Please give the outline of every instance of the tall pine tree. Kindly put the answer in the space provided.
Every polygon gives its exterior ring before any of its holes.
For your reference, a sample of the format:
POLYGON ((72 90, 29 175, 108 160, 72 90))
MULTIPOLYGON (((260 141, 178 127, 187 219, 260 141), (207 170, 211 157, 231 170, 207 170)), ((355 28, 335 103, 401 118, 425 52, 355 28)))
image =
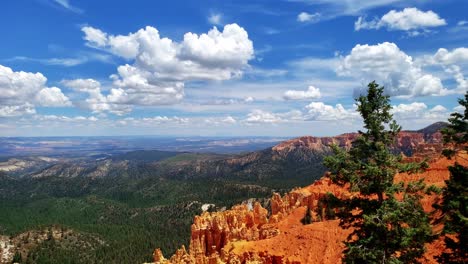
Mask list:
POLYGON ((431 238, 431 229, 428 218, 420 203, 420 194, 425 187, 422 181, 407 183, 394 183, 394 178, 397 172, 408 171, 416 171, 426 166, 426 162, 418 163, 401 163, 402 155, 395 155, 392 148, 401 127, 393 120, 389 96, 384 94, 384 88, 373 82, 368 85, 367 95, 356 98, 358 110, 363 119, 365 131, 359 131, 359 136, 353 143, 351 149, 347 151, 333 146, 334 155, 325 158, 324 164, 329 168, 331 180, 335 183, 344 186, 349 186, 351 192, 357 194, 348 199, 342 200, 338 215, 341 225, 346 228, 353 228, 353 231, 346 241, 343 262, 348 263, 416 263, 425 251, 424 244, 431 238))
POLYGON ((443 188, 443 200, 441 208, 445 217, 443 233, 446 235, 445 242, 449 252, 445 252, 439 257, 439 261, 443 263, 468 263, 468 167, 459 164, 457 159, 467 159, 458 155, 462 152, 467 153, 468 149, 468 92, 466 92, 464 99, 459 99, 459 103, 465 112, 460 113, 456 112, 451 114, 448 127, 442 131, 444 140, 448 147, 442 153, 447 157, 456 159, 455 165, 449 167, 450 177, 446 182, 446 187, 443 188))

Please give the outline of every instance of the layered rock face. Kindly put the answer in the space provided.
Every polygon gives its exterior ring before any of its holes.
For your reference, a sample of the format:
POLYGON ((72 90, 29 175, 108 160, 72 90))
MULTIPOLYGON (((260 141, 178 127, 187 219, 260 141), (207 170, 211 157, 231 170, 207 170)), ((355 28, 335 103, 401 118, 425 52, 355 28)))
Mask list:
POLYGON ((328 151, 330 146, 333 144, 335 144, 343 148, 349 149, 353 140, 359 135, 356 133, 349 133, 331 137, 318 137, 306 136, 298 138, 285 141, 272 148, 279 153, 285 153, 290 152, 298 148, 306 148, 324 152, 328 151))
MULTIPOLYGON (((406 156, 411 156, 415 155, 426 156, 428 154, 432 156, 437 155, 442 150, 442 136, 439 131, 427 133, 421 132, 425 130, 420 131, 403 131, 399 133, 394 147, 397 152, 401 152, 406 156)), ((348 133, 333 137, 318 137, 306 136, 282 142, 271 149, 280 155, 284 156, 299 149, 304 149, 313 150, 317 152, 324 153, 329 152, 332 144, 338 145, 340 148, 350 149, 353 141, 358 137, 358 133, 348 133)))
MULTIPOLYGON (((271 214, 258 203, 249 209, 247 205, 236 206, 229 210, 223 212, 205 213, 196 217, 192 226, 190 246, 188 251, 183 247, 167 260, 158 248, 154 253, 154 263, 309 263, 340 263, 342 251, 344 247, 343 241, 352 230, 341 229, 338 220, 326 220, 326 208, 321 208, 320 201, 328 193, 332 193, 338 197, 345 198, 353 195, 345 188, 332 184, 329 179, 325 177, 309 186, 294 190, 282 197, 278 194, 274 194, 271 200, 271 214), (303 225, 301 221, 306 212, 307 208, 311 208, 313 224, 303 225)), ((424 178, 427 184, 433 184, 440 187, 445 185, 444 181, 449 178, 449 172, 447 166, 452 165, 454 161, 439 157, 430 163, 429 169, 419 174, 398 174, 394 180, 407 182, 424 178)), ((439 239, 426 246, 428 250, 422 260, 423 263, 436 263, 434 256, 438 255, 444 248, 443 240, 439 239)), ((440 195, 425 195, 422 201, 425 211, 431 211, 433 203, 440 200, 440 195)), ((456 160, 464 166, 468 166, 468 154, 456 160)), ((439 225, 434 226, 434 232, 440 232, 443 226, 439 225)))

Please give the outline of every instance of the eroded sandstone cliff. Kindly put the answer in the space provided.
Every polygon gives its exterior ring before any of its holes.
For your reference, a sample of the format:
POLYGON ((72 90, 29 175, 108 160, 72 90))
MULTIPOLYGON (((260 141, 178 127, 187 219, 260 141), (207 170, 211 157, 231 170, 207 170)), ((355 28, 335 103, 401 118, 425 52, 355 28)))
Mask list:
MULTIPOLYGON (((425 129, 420 131, 401 131, 398 136, 394 148, 396 152, 401 152, 406 156, 420 155, 423 156, 427 154, 435 155, 441 152, 442 146, 442 134, 438 131, 434 132, 432 131, 425 133, 425 129)), ((359 133, 347 133, 332 137, 318 137, 306 136, 285 141, 273 147, 272 150, 281 156, 285 156, 289 153, 302 149, 313 150, 317 152, 326 153, 330 151, 330 146, 333 144, 337 145, 342 148, 348 149, 351 147, 352 143, 357 137, 359 133)))
MULTIPOLYGON (((250 211, 247 205, 236 206, 229 210, 223 212, 205 213, 195 218, 192 228, 190 246, 188 251, 183 247, 176 252, 172 257, 166 259, 158 248, 154 253, 154 263, 288 263, 340 263, 342 250, 344 246, 342 242, 351 231, 340 228, 338 220, 326 220, 325 215, 316 215, 320 199, 329 193, 333 193, 336 197, 348 197, 352 195, 344 188, 333 184, 325 177, 309 186, 294 190, 282 197, 276 193, 271 200, 271 214, 258 203, 250 211), (314 222, 304 226, 301 221, 308 207, 312 209, 314 222)), ((410 175, 406 174, 398 174, 395 180, 406 182, 423 178, 427 184, 433 184, 440 187, 444 185, 444 181, 449 178, 448 166, 455 162, 450 160, 432 154, 433 159, 428 169, 423 173, 410 175)), ((423 263, 435 263, 434 256, 438 255, 444 248, 443 239, 439 239, 427 245, 427 251, 423 259, 423 263)), ((441 198, 437 195, 425 195, 422 201, 425 211, 433 211, 432 204, 441 198)), ((457 162, 468 167, 468 155, 464 154, 457 162)), ((313 140, 304 138, 293 144, 315 144, 313 140)), ((434 233, 440 232, 443 227, 439 224, 434 226, 434 233)), ((279 145, 278 149, 283 151, 292 144, 279 145)), ((440 147, 420 146, 429 149, 431 153, 440 147)), ((414 138, 409 140, 400 136, 400 140, 410 144, 414 138)), ((347 144, 348 138, 341 143, 347 144)))

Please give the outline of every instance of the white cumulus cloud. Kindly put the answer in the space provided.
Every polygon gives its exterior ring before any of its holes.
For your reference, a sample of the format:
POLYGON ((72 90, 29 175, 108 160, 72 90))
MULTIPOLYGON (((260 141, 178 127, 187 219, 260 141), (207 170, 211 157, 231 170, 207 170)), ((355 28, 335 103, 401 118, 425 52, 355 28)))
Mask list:
POLYGON ((357 118, 359 115, 355 109, 346 109, 340 104, 336 104, 336 106, 328 105, 322 102, 313 102, 306 106, 308 112, 305 119, 310 120, 330 121, 337 120, 351 120, 357 118))
POLYGON ((463 68, 468 64, 468 48, 460 47, 461 48, 456 48, 450 51, 444 48, 440 48, 433 56, 424 56, 423 64, 430 65, 440 65, 448 74, 452 75, 457 84, 457 88, 450 91, 452 93, 457 93, 461 94, 465 93, 468 89, 468 81, 465 77, 463 68))
POLYGON ((242 75, 244 69, 248 68, 248 63, 254 56, 253 44, 244 28, 234 24, 228 24, 220 32, 215 26, 205 34, 186 33, 181 42, 176 42, 168 38, 161 37, 157 29, 149 26, 127 35, 111 35, 98 29, 87 26, 82 28, 88 46, 106 50, 111 53, 133 62, 118 67, 117 73, 112 75, 114 89, 110 91, 114 93, 110 98, 115 103, 130 105, 155 105, 174 104, 183 99, 185 82, 190 81, 228 80, 242 75))
POLYGON ((34 114, 36 113, 35 109, 33 105, 28 103, 24 103, 26 104, 14 105, 4 105, 0 106, 0 117, 10 117, 19 116, 27 114, 34 114))
POLYGON ((50 87, 52 88, 44 88, 40 90, 36 97, 37 102, 42 106, 51 107, 57 107, 70 106, 72 105, 68 97, 65 96, 59 88, 55 87, 50 87))
POLYGON ((448 50, 444 48, 440 48, 436 53, 434 56, 434 60, 439 63, 442 63, 447 65, 450 64, 464 63, 468 63, 468 48, 464 47, 459 47, 461 48, 456 48, 451 51, 448 50))
POLYGON ((358 31, 362 29, 375 29, 386 28, 389 30, 400 30, 405 31, 425 29, 435 27, 443 26, 447 24, 443 18, 440 18, 438 14, 430 10, 425 12, 420 10, 416 8, 406 8, 401 11, 393 10, 390 11, 384 15, 379 19, 375 19, 370 21, 366 21, 364 17, 359 17, 355 24, 355 30, 358 31))
POLYGON ((102 47, 106 46, 108 41, 107 36, 107 34, 100 30, 89 26, 85 26, 80 29, 85 33, 84 39, 89 43, 87 44, 91 45, 93 47, 102 47))
POLYGON ((314 86, 310 86, 309 85, 308 90, 304 91, 296 90, 289 90, 284 93, 283 98, 286 100, 305 100, 316 99, 321 97, 321 94, 319 88, 315 88, 314 86))
POLYGON ((421 102, 414 102, 410 104, 400 104, 393 107, 392 112, 396 120, 400 121, 404 124, 416 120, 419 122, 423 122, 427 123, 445 120, 448 118, 449 114, 447 109, 441 105, 437 105, 430 109, 425 103, 421 102))
POLYGON ((67 80, 61 81, 64 85, 77 91, 88 94, 88 98, 86 98, 84 102, 77 104, 80 106, 90 110, 95 113, 105 112, 109 112, 118 115, 122 115, 127 113, 131 111, 131 107, 129 105, 123 104, 120 102, 125 95, 121 89, 115 88, 111 89, 107 95, 104 95, 101 90, 101 85, 98 81, 91 79, 75 79, 73 80, 67 80))
POLYGON ((380 84, 385 86, 386 92, 391 95, 396 96, 410 97, 436 95, 445 95, 451 92, 444 87, 440 79, 433 75, 424 72, 421 67, 415 64, 412 57, 401 51, 395 43, 384 42, 376 45, 356 45, 351 51, 351 53, 343 58, 340 66, 337 71, 339 75, 355 77, 363 83, 368 83, 373 80, 380 84))
POLYGON ((259 109, 255 109, 247 115, 247 117, 244 121, 247 123, 254 123, 252 124, 259 123, 268 123, 272 124, 281 122, 284 120, 277 114, 266 111, 261 110, 259 109))
POLYGON ((113 36, 91 27, 83 27, 82 29, 85 34, 84 38, 90 46, 106 49, 112 53, 127 59, 135 59, 135 67, 148 71, 157 77, 166 79, 185 80, 197 79, 220 80, 229 79, 240 74, 242 69, 254 55, 253 44, 245 30, 236 24, 227 24, 221 32, 215 27, 208 32, 200 35, 190 32, 185 34, 182 42, 178 43, 166 38, 161 38, 157 29, 149 26, 129 35, 121 35, 113 36))
POLYGON ((20 71, 17 72, 12 70, 11 68, 0 65, 0 116, 19 116, 19 115, 35 113, 35 106, 38 105, 49 107, 71 106, 71 103, 68 98, 62 92, 60 88, 54 87, 50 88, 46 86, 47 79, 43 74, 20 71))

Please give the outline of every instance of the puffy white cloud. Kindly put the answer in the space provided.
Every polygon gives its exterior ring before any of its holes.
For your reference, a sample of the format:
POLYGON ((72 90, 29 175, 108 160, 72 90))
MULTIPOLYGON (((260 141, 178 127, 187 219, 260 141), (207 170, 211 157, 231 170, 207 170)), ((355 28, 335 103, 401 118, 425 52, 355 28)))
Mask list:
POLYGON ((158 78, 148 71, 144 71, 137 67, 126 65, 118 67, 118 76, 113 74, 114 81, 114 85, 118 89, 111 89, 115 92, 112 100, 123 104, 136 105, 163 105, 172 104, 182 101, 184 94, 184 82, 178 81, 165 81, 158 78))
MULTIPOLYGON (((161 105, 174 103, 182 99, 183 95, 183 82, 170 83, 165 87, 163 82, 158 86, 148 83, 146 78, 140 76, 134 73, 129 73, 130 78, 118 79, 114 82, 115 87, 110 89, 105 96, 102 91, 100 82, 92 79, 86 79, 64 80, 63 84, 75 90, 88 94, 88 97, 82 105, 92 111, 97 113, 102 112, 108 112, 119 115, 125 114, 131 111, 133 105, 161 105), (177 85, 173 87, 169 85, 177 85)), ((135 68, 127 65, 129 70, 138 70, 135 68)), ((127 76, 127 73, 121 71, 121 76, 127 76)), ((118 70, 126 70, 127 68, 120 68, 118 70)))
POLYGON ((301 12, 297 17, 297 21, 302 22, 313 22, 317 21, 320 17, 321 16, 320 13, 316 13, 312 14, 305 12, 301 12))
POLYGON ((281 117, 284 121, 292 122, 299 121, 304 121, 306 118, 302 112, 303 111, 297 110, 293 110, 283 113, 278 113, 277 115, 281 117))
POLYGON ((436 95, 440 94, 441 95, 447 93, 442 84, 440 79, 429 74, 426 74, 416 79, 413 88, 413 92, 412 90, 413 95, 436 95))
POLYGON ((250 124, 258 124, 262 123, 267 124, 288 123, 295 122, 293 123, 311 121, 329 121, 344 120, 352 122, 359 118, 359 115, 354 108, 350 109, 346 109, 340 104, 335 105, 337 106, 328 105, 322 102, 313 102, 305 107, 306 111, 305 113, 299 110, 293 110, 286 112, 279 112, 275 113, 262 110, 254 110, 247 115, 246 119, 243 120, 243 123, 250 124))
POLYGON ((286 100, 305 100, 316 99, 321 97, 321 94, 319 88, 315 88, 314 86, 310 86, 309 85, 308 90, 304 91, 296 90, 289 90, 284 93, 283 98, 286 100))
POLYGON ((107 34, 100 30, 89 26, 85 26, 80 29, 85 33, 85 34, 84 38, 90 46, 95 47, 104 47, 106 46, 108 41, 107 38, 107 34))
POLYGON ((355 24, 355 30, 357 31, 363 29, 379 29, 384 27, 390 30, 400 30, 407 31, 412 30, 427 29, 427 28, 443 26, 447 24, 444 19, 440 18, 438 14, 432 11, 428 11, 424 12, 416 8, 406 8, 401 11, 392 10, 387 13, 377 20, 365 21, 364 17, 359 17, 355 24))
POLYGON ((433 57, 434 61, 436 62, 446 64, 446 65, 451 64, 464 63, 468 63, 468 48, 462 47, 454 49, 452 51, 448 51, 448 50, 444 48, 440 48, 433 57))
POLYGON ((188 80, 195 79, 222 80, 229 79, 240 74, 243 67, 247 65, 248 61, 254 57, 253 44, 245 30, 236 24, 227 24, 221 32, 215 27, 207 33, 199 35, 191 32, 185 34, 182 42, 178 43, 166 38, 161 38, 157 29, 149 26, 136 32, 125 36, 121 35, 115 36, 106 34, 98 29, 87 27, 82 28, 89 45, 108 50, 112 53, 127 59, 135 59, 135 67, 148 71, 155 76, 163 79, 188 80))
POLYGON ((68 97, 65 96, 59 88, 55 87, 50 87, 52 88, 44 88, 36 95, 36 99, 39 104, 43 106, 50 107, 59 107, 70 106, 72 105, 68 97))
POLYGON ((359 116, 355 109, 346 109, 340 104, 336 104, 336 106, 328 105, 321 102, 313 102, 306 106, 308 113, 305 118, 308 120, 318 120, 322 121, 337 120, 351 120, 356 118, 359 116))
POLYGON ((230 24, 225 26, 223 32, 218 31, 216 27, 212 29, 206 34, 199 35, 192 33, 186 33, 180 48, 179 58, 183 60, 188 60, 201 65, 207 68, 220 68, 230 69, 234 72, 247 64, 249 60, 253 58, 254 51, 252 41, 249 40, 247 32, 241 27, 236 24, 230 24))
POLYGON ((128 60, 133 60, 134 64, 127 64, 119 66, 116 74, 111 76, 115 89, 111 90, 114 94, 108 99, 115 103, 130 105, 153 105, 174 104, 183 99, 185 81, 214 80, 221 81, 240 76, 254 55, 253 44, 245 30, 236 24, 225 25, 222 32, 215 27, 204 34, 186 33, 182 42, 175 42, 168 38, 162 38, 156 28, 148 26, 134 33, 114 36, 91 27, 83 27, 82 30, 85 34, 84 38, 89 46, 107 50, 112 53, 128 60))
POLYGON ((468 48, 460 47, 450 51, 444 48, 440 48, 433 56, 424 56, 423 64, 430 65, 440 65, 447 73, 451 74, 457 83, 457 88, 449 91, 449 93, 459 93, 464 94, 468 89, 468 81, 465 77, 461 66, 459 65, 464 65, 468 64, 468 48))
POLYGON ((432 27, 436 27, 446 25, 446 21, 439 17, 440 16, 432 11, 423 12, 415 8, 406 8, 402 11, 392 10, 386 14, 381 18, 380 24, 389 28, 389 29, 402 30, 408 30, 422 28, 432 27))
POLYGON ((11 68, 0 65, 0 106, 1 104, 0 116, 15 116, 35 113, 35 105, 38 104, 44 106, 54 107, 57 106, 70 106, 71 104, 68 98, 62 92, 59 88, 55 87, 49 88, 46 86, 47 78, 40 73, 33 73, 21 71, 17 72, 13 71, 11 68))
POLYGON ((10 104, 21 103, 26 100, 30 100, 43 88, 44 88, 47 80, 45 76, 40 73, 32 73, 20 71, 15 73, 11 68, 0 65, 0 101, 4 104, 10 104))
POLYGON ((424 73, 420 66, 414 63, 412 58, 399 49, 397 44, 385 42, 377 45, 356 45, 352 50, 350 54, 343 58, 340 66, 337 71, 339 75, 355 77, 365 83, 375 80, 380 84, 385 85, 386 92, 391 95, 409 97, 435 95, 444 95, 452 92, 444 88, 440 79, 433 75, 424 73))
POLYGON ((108 95, 103 95, 100 82, 92 79, 77 79, 73 80, 67 80, 61 81, 64 85, 77 91, 88 94, 88 98, 86 98, 85 102, 79 105, 88 109, 95 113, 106 112, 115 113, 113 114, 121 115, 125 114, 131 111, 131 107, 127 104, 121 103, 124 99, 126 95, 124 91, 120 89, 111 89, 108 95))
POLYGON ((277 114, 265 111, 259 109, 255 109, 247 115, 247 117, 244 121, 247 123, 268 123, 272 124, 281 122, 284 120, 277 114))
POLYGON ((75 79, 73 80, 63 80, 62 83, 63 84, 77 91, 91 93, 95 93, 100 92, 101 83, 93 79, 75 79))
POLYGON ((394 106, 393 105, 392 113, 396 115, 403 115, 419 113, 427 109, 427 105, 424 103, 418 102, 414 102, 410 104, 401 104, 394 106))
POLYGON ((396 120, 405 123, 409 120, 412 121, 417 120, 420 122, 432 122, 444 120, 448 118, 449 114, 446 108, 441 105, 437 105, 430 109, 425 103, 419 102, 414 102, 410 104, 400 104, 393 107, 392 112, 396 120))
POLYGON ((448 73, 452 74, 454 78, 458 85, 456 90, 455 88, 452 92, 462 94, 468 91, 468 81, 465 77, 460 66, 456 65, 453 65, 445 67, 445 69, 448 73))
POLYGON ((34 114, 36 113, 35 109, 33 105, 28 103, 24 103, 26 104, 14 105, 8 105, 0 106, 0 117, 10 117, 19 116, 27 114, 34 114))

